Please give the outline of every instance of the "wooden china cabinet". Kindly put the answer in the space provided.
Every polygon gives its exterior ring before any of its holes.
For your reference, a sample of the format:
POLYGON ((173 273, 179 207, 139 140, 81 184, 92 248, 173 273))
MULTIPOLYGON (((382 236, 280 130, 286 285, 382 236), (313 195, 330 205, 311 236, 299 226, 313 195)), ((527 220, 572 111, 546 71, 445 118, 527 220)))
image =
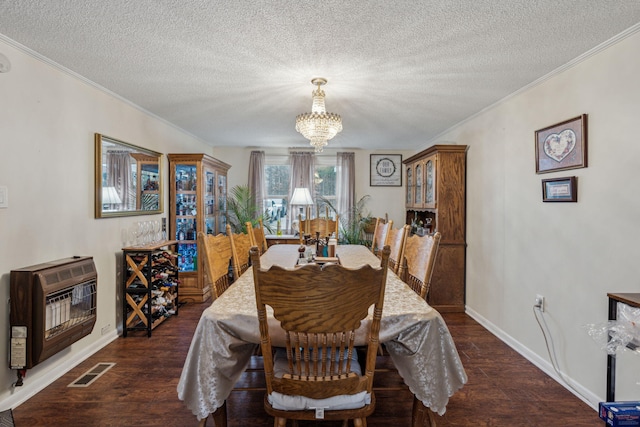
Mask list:
POLYGON ((416 225, 412 232, 432 233, 438 230, 441 234, 441 240, 432 279, 428 302, 441 312, 456 311, 463 312, 465 303, 466 214, 466 154, 468 145, 435 145, 403 161, 407 178, 406 197, 406 224, 416 225))
POLYGON ((170 171, 169 214, 169 239, 178 241, 177 246, 180 283, 180 301, 203 302, 211 298, 211 281, 205 276, 204 258, 197 242, 197 233, 202 231, 208 234, 225 233, 226 223, 227 195, 227 172, 231 166, 206 154, 168 154, 170 171))

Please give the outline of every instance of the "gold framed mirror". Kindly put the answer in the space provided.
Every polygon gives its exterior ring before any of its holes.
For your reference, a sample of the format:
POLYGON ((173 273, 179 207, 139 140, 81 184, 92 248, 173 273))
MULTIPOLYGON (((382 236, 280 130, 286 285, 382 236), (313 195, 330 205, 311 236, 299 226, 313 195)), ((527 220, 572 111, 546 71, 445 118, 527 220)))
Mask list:
POLYGON ((149 150, 97 133, 95 137, 95 218, 101 218, 140 215, 158 214, 163 212, 162 174, 161 153, 149 150))

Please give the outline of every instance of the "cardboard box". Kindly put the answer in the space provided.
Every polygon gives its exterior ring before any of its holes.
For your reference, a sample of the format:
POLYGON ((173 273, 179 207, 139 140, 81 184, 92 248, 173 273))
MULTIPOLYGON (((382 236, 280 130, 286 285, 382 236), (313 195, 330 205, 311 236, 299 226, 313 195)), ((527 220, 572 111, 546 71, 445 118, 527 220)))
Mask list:
POLYGON ((599 415, 601 419, 605 421, 607 426, 617 427, 622 426, 626 427, 633 426, 640 426, 640 401, 630 401, 622 402, 600 402, 599 407, 599 415))

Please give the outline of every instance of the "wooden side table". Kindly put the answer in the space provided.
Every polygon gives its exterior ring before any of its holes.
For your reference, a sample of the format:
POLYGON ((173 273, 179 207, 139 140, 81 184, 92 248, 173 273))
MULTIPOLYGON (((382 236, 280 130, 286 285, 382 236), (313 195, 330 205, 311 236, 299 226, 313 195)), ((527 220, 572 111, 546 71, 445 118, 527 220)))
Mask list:
POLYGON ((268 248, 273 245, 280 244, 299 244, 300 240, 298 236, 290 235, 267 235, 265 236, 267 243, 268 248))
MULTIPOLYGON (((633 307, 640 308, 640 293, 608 293, 607 295, 609 299, 608 318, 610 320, 617 320, 617 306, 619 302, 633 307)), ((607 377, 606 400, 607 402, 611 402, 615 401, 616 356, 615 355, 608 354, 607 359, 607 377)))

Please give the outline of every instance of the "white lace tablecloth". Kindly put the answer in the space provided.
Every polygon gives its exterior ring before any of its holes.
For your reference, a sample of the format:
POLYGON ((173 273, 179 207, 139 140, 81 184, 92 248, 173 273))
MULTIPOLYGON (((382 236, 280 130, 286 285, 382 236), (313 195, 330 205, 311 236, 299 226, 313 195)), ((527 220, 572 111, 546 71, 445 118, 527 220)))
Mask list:
MULTIPOLYGON (((214 301, 203 313, 193 337, 177 388, 178 396, 200 421, 222 405, 229 395, 234 385, 246 368, 252 354, 260 340, 252 270, 248 269, 220 298, 214 301)), ((440 415, 444 414, 449 398, 467 382, 467 377, 448 329, 440 314, 417 295, 393 273, 389 270, 380 330, 380 341, 384 343, 396 367, 411 391, 424 405, 440 415)), ((341 245, 336 249, 342 265, 354 268, 364 264, 379 265, 379 261, 365 246, 341 245)), ((287 267, 294 267, 298 254, 296 245, 273 245, 261 258, 261 266, 266 269, 275 264, 287 267)), ((270 315, 270 330, 279 329, 278 323, 270 315)), ((272 339, 276 345, 278 338, 272 339)))

